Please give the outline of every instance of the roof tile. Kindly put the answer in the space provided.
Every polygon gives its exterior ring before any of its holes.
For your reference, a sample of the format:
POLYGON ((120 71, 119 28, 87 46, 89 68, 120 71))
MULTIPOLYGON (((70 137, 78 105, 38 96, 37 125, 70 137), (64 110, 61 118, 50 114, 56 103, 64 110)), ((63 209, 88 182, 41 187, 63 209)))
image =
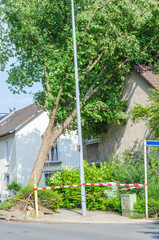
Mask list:
POLYGON ((139 72, 142 77, 155 89, 159 91, 159 75, 155 74, 153 69, 145 65, 135 65, 134 68, 135 68, 137 72, 139 72))
POLYGON ((15 129, 24 124, 35 116, 41 111, 36 104, 32 104, 22 109, 13 111, 9 114, 4 117, 4 118, 0 120, 0 137, 10 134, 15 131, 15 129))

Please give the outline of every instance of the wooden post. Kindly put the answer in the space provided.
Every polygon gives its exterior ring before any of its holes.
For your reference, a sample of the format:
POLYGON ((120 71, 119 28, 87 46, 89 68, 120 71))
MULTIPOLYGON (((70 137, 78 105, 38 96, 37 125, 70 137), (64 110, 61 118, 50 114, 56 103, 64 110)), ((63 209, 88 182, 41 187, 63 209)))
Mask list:
POLYGON ((38 205, 38 201, 37 190, 35 190, 36 188, 36 184, 34 184, 34 192, 35 206, 35 215, 37 219, 39 216, 38 205))

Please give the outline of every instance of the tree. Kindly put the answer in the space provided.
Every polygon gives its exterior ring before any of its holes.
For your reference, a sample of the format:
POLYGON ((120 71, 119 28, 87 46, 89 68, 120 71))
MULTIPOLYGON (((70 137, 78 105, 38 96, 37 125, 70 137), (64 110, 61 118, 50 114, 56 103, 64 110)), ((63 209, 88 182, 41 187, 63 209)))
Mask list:
POLYGON ((143 120, 147 122, 146 123, 152 131, 157 139, 159 138, 159 91, 152 89, 151 88, 152 95, 149 95, 148 98, 148 104, 145 106, 140 105, 142 104, 137 104, 133 107, 132 112, 132 119, 133 123, 136 123, 143 120))
MULTIPOLYGON (((125 72, 129 72, 133 63, 146 62, 158 67, 157 58, 158 60, 158 41, 156 35, 159 23, 157 18, 158 14, 158 0, 89 0, 75 0, 76 29, 80 91, 82 124, 84 136, 99 134, 105 130, 106 124, 113 122, 118 124, 126 119, 125 109, 126 103, 121 100, 125 72)), ((7 81, 13 93, 25 92, 25 87, 32 87, 35 82, 40 82, 44 90, 35 94, 35 101, 44 107, 50 114, 50 122, 42 138, 42 143, 36 159, 29 183, 33 185, 33 177, 35 173, 37 181, 39 183, 48 152, 61 134, 68 128, 76 128, 76 120, 75 91, 73 57, 72 28, 71 19, 71 5, 70 0, 1 0, 1 13, 3 25, 1 25, 1 58, 0 62, 2 71, 3 70, 9 58, 16 55, 17 60, 9 72, 9 77, 7 81)))

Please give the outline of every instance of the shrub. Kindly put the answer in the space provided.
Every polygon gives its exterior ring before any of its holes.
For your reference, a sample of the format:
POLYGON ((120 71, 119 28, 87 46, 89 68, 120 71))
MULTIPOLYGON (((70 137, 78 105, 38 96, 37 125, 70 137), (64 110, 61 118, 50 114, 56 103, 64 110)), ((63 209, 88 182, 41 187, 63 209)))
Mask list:
POLYGON ((3 202, 0 206, 0 210, 1 210, 14 204, 16 201, 12 199, 10 199, 8 200, 3 202))
MULTIPOLYGON (((159 184, 156 180, 156 182, 148 185, 148 211, 149 217, 158 216, 159 214, 159 184)), ((142 198, 138 197, 137 199, 137 203, 134 205, 135 213, 141 214, 145 215, 145 194, 143 194, 142 198)))
MULTIPOLYGON (((142 150, 138 150, 137 145, 135 145, 133 149, 129 149, 125 151, 120 155, 115 155, 111 158, 109 162, 102 162, 98 168, 94 163, 90 165, 88 162, 84 161, 85 182, 90 183, 112 182, 123 183, 144 183, 144 158, 142 150)), ((116 193, 114 198, 109 199, 104 191, 112 188, 109 187, 85 186, 86 194, 97 193, 99 194, 90 195, 86 196, 87 210, 97 210, 116 211, 121 213, 121 199, 120 197, 123 192, 124 191, 120 191, 116 193)), ((70 167, 63 167, 61 171, 54 173, 48 180, 48 186, 73 185, 80 184, 80 169, 75 170, 74 168, 70 167)), ((61 197, 63 198, 60 204, 61 207, 66 208, 77 208, 81 207, 81 198, 77 197, 71 198, 73 196, 81 195, 80 188, 64 188, 57 190, 61 197)), ((127 194, 132 193, 136 193, 138 197, 139 201, 144 199, 144 188, 137 189, 132 189, 126 192, 127 194)), ((148 175, 149 183, 156 183, 156 177, 150 167, 148 171, 148 175)), ((159 192, 158 190, 154 188, 154 192, 155 191, 159 192)), ((156 193, 156 200, 158 196, 156 193)), ((143 210, 140 212, 143 214, 143 210)))
MULTIPOLYGON (((44 191, 42 190, 38 190, 38 195, 39 205, 41 205, 50 209, 56 212, 60 205, 60 197, 58 193, 53 190, 48 190, 44 191)), ((28 199, 33 200, 34 198, 34 193, 33 195, 34 188, 33 186, 29 186, 29 185, 27 186, 22 188, 16 196, 14 196, 14 199, 9 199, 0 205, 0 209, 2 209, 6 207, 10 206, 19 201, 23 200, 27 200, 30 195, 30 198, 28 199)))
MULTIPOLYGON (((21 189, 17 195, 14 197, 21 199, 28 199, 29 195, 34 191, 34 187, 32 186, 26 185, 28 186, 26 186, 22 188, 21 189)), ((33 200, 33 196, 32 194, 32 198, 33 200)))
POLYGON ((41 205, 50 209, 54 211, 57 211, 59 209, 61 200, 59 194, 53 190, 38 190, 38 200, 42 201, 38 204, 41 205))
MULTIPOLYGON (((24 199, 26 200, 33 191, 34 187, 33 189, 33 186, 28 186, 21 188, 19 192, 17 192, 19 193, 15 195, 14 198, 10 198, 2 203, 0 206, 0 209, 2 209, 12 205, 17 202, 22 201, 20 200, 24 199)), ((33 201, 33 194, 31 198, 33 201)))
POLYGON ((7 185, 8 190, 12 190, 17 192, 23 187, 19 184, 17 184, 19 183, 15 180, 13 180, 12 183, 7 185))

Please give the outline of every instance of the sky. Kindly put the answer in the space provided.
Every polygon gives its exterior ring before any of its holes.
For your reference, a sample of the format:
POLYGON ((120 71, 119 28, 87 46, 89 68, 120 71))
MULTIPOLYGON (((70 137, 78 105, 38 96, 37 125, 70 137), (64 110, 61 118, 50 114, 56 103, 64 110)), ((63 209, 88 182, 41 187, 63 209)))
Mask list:
MULTIPOLYGON (((3 72, 0 71, 0 115, 3 113, 9 113, 11 108, 12 111, 15 108, 17 110, 21 109, 33 103, 33 95, 31 94, 13 94, 8 88, 9 85, 6 82, 8 75, 7 70, 11 69, 10 68, 9 65, 7 65, 6 70, 3 72)), ((32 92, 36 92, 36 91, 40 90, 40 86, 38 84, 32 88, 32 92)))

